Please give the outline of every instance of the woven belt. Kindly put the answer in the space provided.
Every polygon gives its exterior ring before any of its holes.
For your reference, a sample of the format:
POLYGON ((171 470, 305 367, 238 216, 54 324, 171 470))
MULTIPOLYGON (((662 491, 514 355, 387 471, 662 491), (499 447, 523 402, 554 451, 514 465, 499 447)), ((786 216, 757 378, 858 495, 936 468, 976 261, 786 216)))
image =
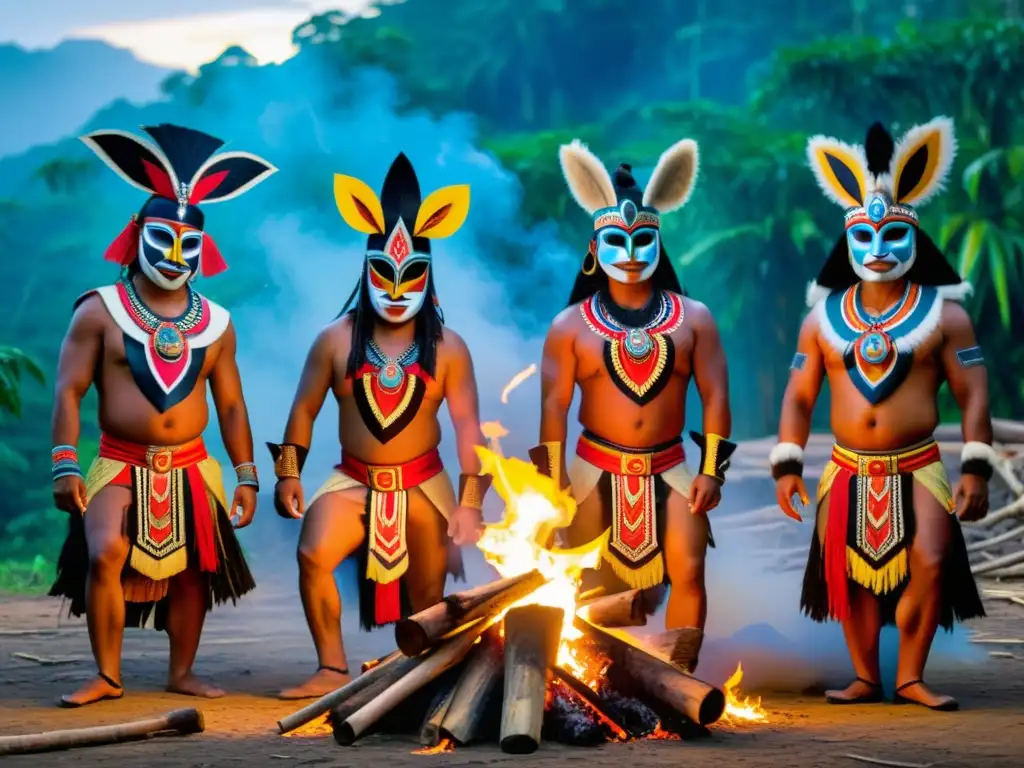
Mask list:
POLYGON ((685 453, 681 438, 668 445, 647 451, 616 446, 584 433, 579 439, 576 450, 577 455, 585 461, 605 471, 619 475, 643 476, 658 475, 685 461, 685 453))
POLYGON ((841 467, 859 475, 868 476, 893 475, 910 473, 941 460, 938 444, 933 439, 928 442, 913 448, 892 453, 860 453, 835 445, 832 454, 832 461, 841 467))
POLYGON ((390 492, 411 489, 425 482, 444 470, 439 451, 435 449, 403 464, 391 465, 370 465, 343 451, 341 464, 336 468, 372 490, 380 492, 390 492))
POLYGON ((178 446, 151 446, 138 444, 110 436, 104 433, 100 438, 99 456, 105 458, 140 467, 145 467, 159 474, 164 474, 174 469, 182 469, 196 464, 208 457, 203 439, 200 437, 178 446))

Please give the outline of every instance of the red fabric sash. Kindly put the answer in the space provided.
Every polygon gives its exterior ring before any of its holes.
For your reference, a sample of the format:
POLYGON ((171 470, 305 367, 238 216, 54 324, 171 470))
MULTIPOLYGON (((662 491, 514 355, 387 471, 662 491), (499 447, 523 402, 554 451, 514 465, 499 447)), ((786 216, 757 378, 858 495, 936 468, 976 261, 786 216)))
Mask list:
MULTIPOLYGON (((140 445, 102 433, 98 452, 100 457, 147 469, 152 489, 149 516, 157 520, 167 519, 172 513, 171 499, 167 494, 171 481, 168 473, 180 469, 187 478, 192 508, 197 552, 200 570, 206 572, 217 572, 218 560, 213 519, 205 482, 197 465, 208 457, 202 437, 179 446, 163 447, 140 445)), ((162 536, 170 535, 171 527, 161 528, 153 527, 149 535, 159 541, 162 536)), ((119 476, 115 481, 125 479, 119 476)))
POLYGON ((401 617, 401 601, 400 582, 408 567, 408 548, 406 535, 407 490, 414 488, 436 476, 444 469, 439 452, 435 449, 404 464, 392 465, 369 465, 343 450, 341 462, 336 469, 369 488, 367 532, 368 566, 366 577, 376 582, 374 604, 375 623, 379 626, 398 621, 401 617))

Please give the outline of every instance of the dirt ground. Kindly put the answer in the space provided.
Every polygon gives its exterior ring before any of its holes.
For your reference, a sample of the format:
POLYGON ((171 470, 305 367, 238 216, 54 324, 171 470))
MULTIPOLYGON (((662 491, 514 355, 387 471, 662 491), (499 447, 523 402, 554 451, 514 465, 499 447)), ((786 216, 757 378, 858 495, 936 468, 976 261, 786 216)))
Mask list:
MULTIPOLYGON (((81 624, 61 619, 57 600, 0 598, 0 736, 117 723, 194 705, 204 711, 207 729, 200 735, 3 759, 6 767, 74 764, 87 768, 114 762, 123 766, 161 767, 254 765, 305 766, 358 766, 502 765, 523 764, 545 767, 576 763, 591 766, 635 765, 798 766, 866 765, 847 755, 892 761, 888 765, 987 767, 1024 766, 1024 608, 1010 603, 989 602, 990 617, 972 626, 990 638, 1012 641, 984 646, 997 654, 986 663, 936 671, 929 682, 961 700, 961 713, 935 713, 918 708, 881 705, 861 707, 830 707, 817 696, 763 692, 770 717, 767 723, 741 726, 716 725, 710 737, 694 741, 639 742, 581 749, 546 744, 530 758, 504 755, 494 746, 475 746, 436 756, 415 755, 413 738, 371 736, 350 749, 337 746, 332 738, 283 738, 276 733, 276 720, 300 707, 273 699, 273 692, 311 672, 314 657, 295 594, 283 588, 276 593, 263 589, 238 607, 215 612, 209 621, 196 670, 234 692, 220 701, 200 701, 161 692, 166 663, 165 636, 154 632, 129 631, 124 648, 125 699, 76 710, 57 709, 52 703, 92 672, 87 633, 81 624), (13 657, 16 652, 72 662, 49 666, 13 657)), ((390 650, 387 636, 349 633, 350 661, 357 663, 390 650)))

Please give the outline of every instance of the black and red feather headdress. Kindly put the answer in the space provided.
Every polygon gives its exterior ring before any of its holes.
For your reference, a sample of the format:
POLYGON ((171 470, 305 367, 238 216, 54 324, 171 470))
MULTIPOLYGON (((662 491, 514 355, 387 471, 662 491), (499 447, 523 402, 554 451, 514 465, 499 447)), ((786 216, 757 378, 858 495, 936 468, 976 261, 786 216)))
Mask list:
MULTIPOLYGON (((143 127, 154 143, 120 130, 100 130, 81 137, 82 141, 125 181, 151 195, 138 213, 106 250, 104 259, 127 266, 137 258, 140 222, 147 218, 162 218, 183 222, 202 230, 205 218, 198 204, 225 201, 241 195, 274 173, 278 169, 254 154, 237 151, 214 154, 224 145, 223 141, 200 131, 171 124, 143 127)), ((211 236, 204 232, 200 271, 205 278, 226 270, 227 266, 211 236)))

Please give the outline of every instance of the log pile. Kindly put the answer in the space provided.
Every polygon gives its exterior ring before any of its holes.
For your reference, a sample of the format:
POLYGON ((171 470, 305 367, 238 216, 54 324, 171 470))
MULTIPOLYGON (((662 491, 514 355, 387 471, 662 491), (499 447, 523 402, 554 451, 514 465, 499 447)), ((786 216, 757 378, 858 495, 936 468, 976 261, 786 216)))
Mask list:
MULTIPOLYGON (((973 571, 978 577, 1004 579, 1024 579, 1024 423, 995 419, 993 423, 994 435, 993 446, 1002 459, 989 485, 990 511, 984 520, 962 525, 973 571)), ((756 534, 763 555, 771 561, 773 569, 783 571, 801 570, 805 567, 810 535, 810 526, 795 526, 772 502, 758 508, 722 516, 716 520, 717 528, 756 534)), ((774 440, 760 440, 742 444, 734 456, 730 480, 734 483, 737 478, 765 483, 764 494, 770 493, 770 474, 767 457, 774 440)), ((832 443, 831 435, 811 435, 805 453, 805 479, 811 495, 830 454, 832 443)), ((959 458, 963 443, 959 425, 942 425, 935 432, 951 482, 955 484, 959 478, 959 458)), ((805 520, 813 520, 814 510, 804 511, 805 520)))
POLYGON ((697 734, 722 717, 726 705, 724 692, 685 673, 655 648, 642 644, 618 628, 645 624, 644 602, 639 591, 592 597, 579 603, 571 624, 581 635, 572 641, 570 661, 560 655, 565 618, 563 609, 528 602, 532 593, 546 582, 536 571, 447 596, 442 602, 396 624, 397 652, 365 665, 361 677, 279 722, 283 735, 325 716, 339 745, 350 747, 370 732, 416 732, 423 746, 441 748, 494 740, 508 754, 533 753, 545 739, 583 746, 612 740, 697 734))

